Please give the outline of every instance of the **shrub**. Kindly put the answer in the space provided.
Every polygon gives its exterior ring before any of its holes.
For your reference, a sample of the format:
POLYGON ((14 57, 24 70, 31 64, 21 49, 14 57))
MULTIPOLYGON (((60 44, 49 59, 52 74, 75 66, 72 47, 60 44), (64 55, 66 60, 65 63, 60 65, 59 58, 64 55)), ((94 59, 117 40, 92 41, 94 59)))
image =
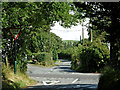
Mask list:
POLYGON ((52 54, 50 53, 45 52, 41 52, 39 53, 34 53, 33 56, 34 54, 34 59, 38 61, 37 62, 41 65, 45 65, 44 66, 53 64, 52 58, 52 54))
POLYGON ((72 53, 72 64, 71 68, 77 71, 84 72, 100 72, 100 71, 102 68, 103 67, 108 64, 109 60, 110 55, 109 57, 110 52, 108 48, 105 44, 100 45, 99 43, 99 45, 96 43, 90 43, 92 44, 88 44, 91 46, 83 45, 79 44, 77 48, 76 46, 76 50, 75 48, 73 49, 77 51, 74 51, 73 55, 72 53))
POLYGON ((53 52, 53 60, 58 60, 58 54, 56 49, 54 49, 53 52))
POLYGON ((120 84, 119 86, 120 82, 120 70, 115 70, 111 68, 108 66, 106 67, 105 68, 103 74, 100 78, 98 85, 98 90, 119 90, 120 88, 120 84))
POLYGON ((26 59, 25 61, 25 57, 24 59, 21 55, 21 57, 19 56, 17 56, 16 61, 17 59, 17 64, 20 71, 24 73, 27 71, 27 63, 28 63, 26 59))
POLYGON ((80 51, 81 51, 82 48, 74 47, 74 50, 72 56, 71 56, 72 62, 71 63, 73 64, 71 66, 72 69, 77 71, 77 67, 79 66, 80 63, 79 53, 81 53, 80 51), (79 52, 79 53, 78 52, 79 52))
POLYGON ((65 49, 61 50, 61 51, 58 55, 59 58, 62 59, 67 59, 71 60, 72 55, 73 51, 73 48, 69 48, 65 49))
POLYGON ((11 66, 7 66, 4 64, 2 64, 2 77, 1 75, 2 79, 2 90, 19 90, 21 88, 28 86, 32 84, 36 84, 37 82, 29 77, 27 74, 20 72, 19 67, 17 70, 17 74, 14 74, 14 71, 12 67, 11 66))

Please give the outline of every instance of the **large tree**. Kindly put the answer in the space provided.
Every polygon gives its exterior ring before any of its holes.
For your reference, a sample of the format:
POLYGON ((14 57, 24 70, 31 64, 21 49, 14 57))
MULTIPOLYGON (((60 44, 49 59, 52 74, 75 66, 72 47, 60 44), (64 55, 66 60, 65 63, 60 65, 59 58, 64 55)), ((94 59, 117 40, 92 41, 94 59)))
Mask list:
MULTIPOLYGON (((41 37, 45 36, 45 34, 42 35, 43 34, 39 31, 41 30, 45 30, 43 31, 48 32, 50 31, 50 26, 54 25, 53 21, 60 21, 60 24, 65 27, 70 27, 71 24, 76 24, 74 23, 78 20, 75 18, 74 19, 74 15, 70 14, 70 11, 73 10, 74 12, 75 8, 72 3, 62 2, 2 2, 2 30, 3 40, 2 44, 3 48, 3 60, 4 58, 4 57, 8 57, 8 59, 10 62, 10 64, 14 64, 14 46, 13 39, 10 34, 8 30, 8 28, 20 28, 22 29, 19 37, 16 41, 17 49, 16 48, 17 53, 17 57, 19 60, 19 61, 23 59, 24 58, 28 51, 31 47, 29 47, 31 43, 31 41, 33 41, 32 45, 36 45, 36 42, 38 43, 39 38, 41 41, 39 44, 43 43, 42 42, 43 37, 42 39, 41 37), (37 35, 37 38, 33 36, 37 35), (41 35, 40 37, 39 33, 41 33, 41 35), (34 40, 37 39, 36 41, 34 40)), ((40 50, 41 47, 37 45, 38 46, 40 50)), ((48 37, 47 35, 46 37, 48 37)))
POLYGON ((93 27, 90 27, 97 32, 97 30, 99 30, 99 34, 100 34, 104 31, 105 31, 109 34, 106 35, 107 37, 108 42, 110 42, 110 52, 111 66, 115 68, 120 68, 119 59, 120 55, 120 38, 119 36, 120 32, 119 27, 120 29, 120 3, 118 2, 92 2, 80 3, 76 3, 75 1, 74 5, 75 4, 77 8, 78 6, 78 11, 81 12, 85 11, 84 12, 84 13, 82 17, 88 17, 92 20, 89 21, 91 22, 93 27))

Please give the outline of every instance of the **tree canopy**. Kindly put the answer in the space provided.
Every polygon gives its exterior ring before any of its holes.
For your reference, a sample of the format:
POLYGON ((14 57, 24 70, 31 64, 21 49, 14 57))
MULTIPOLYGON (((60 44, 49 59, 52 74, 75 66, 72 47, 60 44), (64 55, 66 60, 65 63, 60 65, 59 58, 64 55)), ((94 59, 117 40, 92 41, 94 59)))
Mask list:
MULTIPOLYGON (((8 57, 10 64, 14 64, 14 44, 13 39, 10 34, 8 30, 8 28, 21 28, 21 32, 19 37, 16 41, 16 46, 17 46, 16 50, 17 54, 17 60, 18 58, 20 62, 24 62, 21 60, 23 60, 26 54, 28 54, 38 52, 40 51, 41 52, 45 51, 46 53, 49 49, 49 38, 50 26, 52 26, 54 25, 53 21, 60 21, 60 24, 65 27, 70 27, 71 24, 75 24, 76 21, 77 23, 77 19, 73 16, 75 15, 70 14, 70 10, 75 11, 75 8, 73 4, 72 3, 64 2, 2 2, 2 32, 3 40, 2 44, 3 48, 3 60, 5 60, 5 57, 8 57)), ((62 46, 60 46, 61 39, 57 36, 55 34, 51 33, 51 44, 52 49, 54 46, 57 50, 58 49, 62 46)))
POLYGON ((85 11, 84 12, 83 18, 84 17, 88 17, 92 20, 89 21, 92 23, 92 27, 91 27, 92 29, 98 31, 98 29, 100 34, 104 31, 105 31, 109 34, 106 34, 107 38, 107 39, 110 43, 110 47, 111 53, 110 55, 112 67, 120 67, 119 63, 120 51, 119 53, 120 49, 120 40, 119 36, 120 32, 119 27, 120 29, 120 12, 119 14, 120 8, 120 3, 118 2, 94 2, 78 3, 76 2, 74 3, 77 8, 78 6, 78 11, 81 12, 85 11))

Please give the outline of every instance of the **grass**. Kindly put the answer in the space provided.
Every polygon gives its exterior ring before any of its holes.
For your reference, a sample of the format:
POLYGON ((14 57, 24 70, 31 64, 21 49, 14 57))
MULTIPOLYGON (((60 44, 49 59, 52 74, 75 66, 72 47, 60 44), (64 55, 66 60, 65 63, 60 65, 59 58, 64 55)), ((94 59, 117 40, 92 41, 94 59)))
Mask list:
POLYGON ((21 73, 18 69, 17 74, 14 74, 14 70, 9 66, 5 66, 3 63, 2 68, 2 90, 14 90, 19 89, 24 87, 29 86, 33 84, 36 84, 36 81, 32 79, 27 75, 23 73, 21 73))
POLYGON ((57 65, 58 64, 52 65, 48 65, 46 66, 38 64, 30 64, 34 66, 45 67, 52 67, 57 65))
POLYGON ((49 61, 46 61, 45 64, 37 62, 36 63, 32 62, 32 61, 31 59, 28 63, 35 66, 44 67, 52 67, 58 65, 54 63, 57 62, 53 60, 49 61))

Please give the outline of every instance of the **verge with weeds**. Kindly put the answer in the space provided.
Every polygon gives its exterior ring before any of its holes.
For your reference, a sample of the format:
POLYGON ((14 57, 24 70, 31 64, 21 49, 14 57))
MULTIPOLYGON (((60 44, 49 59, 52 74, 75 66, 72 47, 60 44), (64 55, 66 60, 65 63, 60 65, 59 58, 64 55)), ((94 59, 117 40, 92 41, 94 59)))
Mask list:
POLYGON ((33 84, 36 84, 36 81, 30 78, 27 74, 23 73, 22 73, 18 70, 17 69, 17 74, 14 74, 14 69, 13 71, 12 67, 4 65, 3 63, 2 66, 2 90, 7 90, 5 89, 14 90, 22 88, 29 86, 33 84))

